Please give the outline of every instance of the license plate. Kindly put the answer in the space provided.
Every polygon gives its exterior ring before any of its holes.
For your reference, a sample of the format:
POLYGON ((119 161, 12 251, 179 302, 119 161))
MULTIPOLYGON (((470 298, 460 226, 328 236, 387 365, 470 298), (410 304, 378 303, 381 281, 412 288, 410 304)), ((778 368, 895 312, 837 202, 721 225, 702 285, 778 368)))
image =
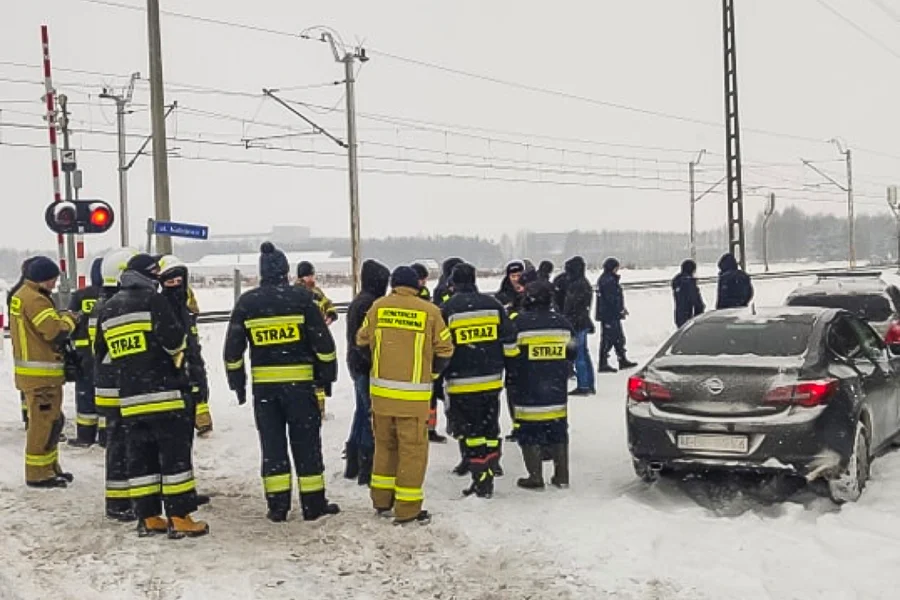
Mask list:
POLYGON ((679 449, 694 451, 725 452, 730 453, 747 453, 749 445, 747 436, 697 434, 699 435, 679 435, 677 439, 677 445, 679 449))

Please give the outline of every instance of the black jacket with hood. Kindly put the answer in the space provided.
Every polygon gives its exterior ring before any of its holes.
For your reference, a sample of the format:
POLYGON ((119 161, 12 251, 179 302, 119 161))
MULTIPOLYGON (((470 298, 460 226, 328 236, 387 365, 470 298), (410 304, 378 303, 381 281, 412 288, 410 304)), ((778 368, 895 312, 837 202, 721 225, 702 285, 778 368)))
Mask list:
POLYGON ((576 332, 587 330, 593 334, 595 330, 590 314, 593 292, 592 287, 585 275, 586 264, 582 256, 576 256, 565 262, 566 286, 562 313, 572 326, 576 332))
POLYGON ((624 292, 620 282, 620 276, 614 271, 621 265, 616 258, 609 258, 604 262, 602 274, 598 280, 596 294, 597 294, 596 319, 603 323, 612 323, 624 319, 625 313, 624 292))
POLYGON ((525 274, 526 270, 524 263, 521 261, 511 261, 506 268, 504 278, 501 283, 501 287, 495 295, 495 297, 504 307, 510 314, 518 311, 522 306, 522 302, 525 296, 524 286, 518 291, 510 278, 511 274, 517 272, 525 274))
POLYGON ((365 375, 369 373, 370 369, 368 354, 360 351, 356 343, 356 335, 373 303, 386 294, 390 277, 390 271, 386 266, 377 261, 369 259, 364 262, 361 269, 361 291, 353 300, 349 306, 346 325, 347 353, 346 358, 349 371, 354 376, 365 375))
POLYGON ((704 312, 705 306, 695 276, 697 265, 693 260, 687 260, 682 263, 680 273, 672 281, 672 285, 675 307, 675 322, 677 327, 681 327, 685 323, 704 312))
POLYGON ((719 271, 717 300, 716 309, 740 308, 748 306, 754 297, 754 290, 749 275, 740 270, 736 259, 733 254, 725 253, 718 263, 719 271))
POLYGON ((460 258, 456 257, 452 257, 446 259, 442 264, 442 271, 437 284, 433 291, 432 298, 433 303, 440 308, 453 294, 450 284, 451 275, 454 267, 465 262, 460 258))
POLYGON ((77 325, 71 337, 77 353, 81 360, 82 377, 89 381, 93 380, 92 344, 97 332, 89 326, 90 316, 100 296, 103 283, 103 278, 101 270, 102 258, 96 258, 93 262, 91 268, 91 285, 79 290, 72 294, 69 305, 69 310, 73 313, 80 315, 77 325))

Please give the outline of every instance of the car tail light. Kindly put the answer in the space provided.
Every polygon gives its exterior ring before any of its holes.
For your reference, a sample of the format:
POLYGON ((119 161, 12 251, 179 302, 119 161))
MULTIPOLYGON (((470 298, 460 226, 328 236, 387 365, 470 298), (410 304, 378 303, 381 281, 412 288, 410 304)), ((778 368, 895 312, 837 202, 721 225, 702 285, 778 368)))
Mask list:
POLYGON ((900 321, 896 320, 893 320, 885 336, 885 344, 890 345, 900 344, 900 321))
POLYGON ((769 404, 783 404, 807 407, 814 407, 826 404, 831 397, 839 389, 839 382, 834 379, 825 379, 827 380, 807 381, 799 382, 793 385, 779 386, 771 389, 767 394, 765 400, 769 404))
POLYGON ((661 384, 649 381, 641 377, 633 376, 628 379, 628 397, 636 402, 657 401, 667 401, 672 400, 672 395, 670 391, 661 384))

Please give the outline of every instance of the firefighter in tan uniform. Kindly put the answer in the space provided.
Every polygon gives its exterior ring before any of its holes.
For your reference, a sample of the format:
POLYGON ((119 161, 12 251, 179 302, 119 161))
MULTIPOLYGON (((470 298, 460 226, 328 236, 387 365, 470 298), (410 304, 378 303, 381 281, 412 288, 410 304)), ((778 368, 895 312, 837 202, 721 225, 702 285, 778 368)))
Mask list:
POLYGON ((65 372, 62 348, 77 325, 72 315, 58 312, 51 298, 51 293, 60 274, 58 266, 49 258, 37 257, 29 264, 25 274, 25 282, 10 300, 10 328, 14 354, 15 385, 25 396, 29 417, 26 440, 25 459, 25 471, 27 486, 49 488, 66 487, 73 479, 71 474, 63 472, 58 463, 58 444, 64 421, 61 409, 65 372))
MULTIPOLYGON (((313 264, 307 261, 302 261, 298 263, 297 274, 297 285, 308 289, 313 295, 316 304, 320 310, 327 326, 338 320, 338 313, 333 303, 317 285, 315 268, 313 264)), ((322 418, 325 419, 325 409, 326 397, 330 397, 331 393, 331 387, 329 383, 328 385, 316 388, 316 396, 322 418)))
POLYGON ((428 420, 433 381, 448 364, 453 352, 452 336, 437 307, 419 297, 418 275, 411 267, 401 266, 394 270, 391 279, 392 293, 374 303, 357 335, 358 346, 369 351, 371 359, 370 393, 372 404, 375 451, 371 484, 371 495, 374 506, 380 516, 389 516, 393 507, 395 524, 414 522, 427 523, 431 516, 422 509, 424 480, 428 459, 428 420))

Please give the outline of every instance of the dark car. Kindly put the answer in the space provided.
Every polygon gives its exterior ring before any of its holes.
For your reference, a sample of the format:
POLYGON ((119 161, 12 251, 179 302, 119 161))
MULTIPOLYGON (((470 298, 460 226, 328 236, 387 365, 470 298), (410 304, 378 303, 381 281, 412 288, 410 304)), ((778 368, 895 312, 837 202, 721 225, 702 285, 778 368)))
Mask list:
POLYGON ((791 292, 784 304, 790 306, 809 306, 844 309, 852 313, 870 324, 881 336, 885 336, 893 323, 897 322, 897 316, 900 309, 900 290, 882 280, 880 272, 840 271, 829 273, 820 273, 815 284, 802 286, 791 292))
POLYGON ((629 447, 637 475, 650 482, 662 471, 727 469, 760 472, 779 472, 827 481, 831 497, 837 502, 857 500, 866 483, 871 458, 891 444, 900 432, 900 356, 894 355, 872 328, 850 312, 837 309, 783 307, 756 311, 728 310, 703 314, 673 335, 643 369, 628 380, 627 423, 629 447))

